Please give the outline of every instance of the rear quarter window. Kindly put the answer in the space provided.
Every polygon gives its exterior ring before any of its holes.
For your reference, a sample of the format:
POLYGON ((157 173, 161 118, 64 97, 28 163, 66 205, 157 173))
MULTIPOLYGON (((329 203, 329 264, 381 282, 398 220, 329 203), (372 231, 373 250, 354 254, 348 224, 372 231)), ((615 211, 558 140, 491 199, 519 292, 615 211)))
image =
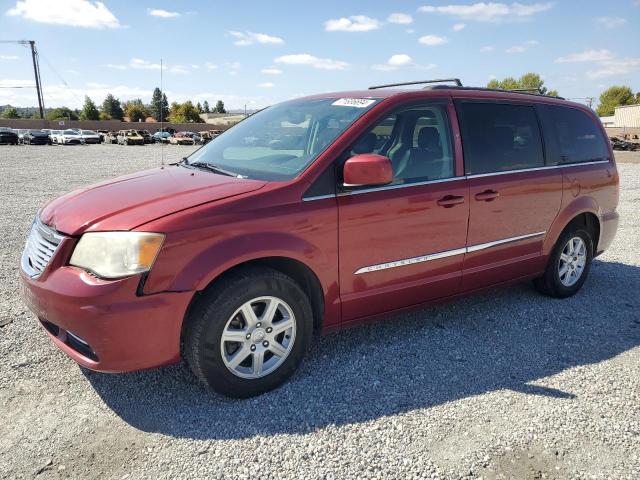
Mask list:
POLYGON ((545 164, 541 134, 535 107, 527 105, 473 102, 456 102, 456 108, 459 120, 462 138, 465 167, 466 175, 500 172, 541 167, 545 164))
POLYGON ((576 163, 605 160, 609 160, 609 152, 603 134, 593 118, 585 112, 575 108, 559 106, 548 106, 544 107, 546 111, 545 119, 546 127, 545 135, 554 135, 559 163, 576 163))

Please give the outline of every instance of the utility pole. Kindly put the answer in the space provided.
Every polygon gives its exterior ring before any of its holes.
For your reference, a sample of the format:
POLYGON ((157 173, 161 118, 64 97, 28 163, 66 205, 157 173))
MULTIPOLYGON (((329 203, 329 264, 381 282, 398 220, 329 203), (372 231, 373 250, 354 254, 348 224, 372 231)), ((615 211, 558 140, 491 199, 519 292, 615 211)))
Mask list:
POLYGON ((38 54, 35 45, 35 41, 31 40, 27 43, 29 43, 31 49, 34 71, 37 93, 39 106, 40 116, 41 119, 44 119, 44 104, 41 85, 40 72, 38 58, 38 54))

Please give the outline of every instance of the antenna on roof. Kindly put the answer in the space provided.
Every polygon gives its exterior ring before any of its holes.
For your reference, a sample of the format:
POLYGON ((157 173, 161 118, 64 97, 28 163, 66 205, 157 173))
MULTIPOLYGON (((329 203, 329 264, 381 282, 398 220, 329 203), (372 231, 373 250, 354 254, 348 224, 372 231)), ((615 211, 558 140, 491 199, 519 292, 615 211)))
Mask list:
POLYGON ((457 78, 449 78, 445 79, 434 79, 421 81, 417 81, 398 83, 380 85, 374 86, 370 86, 369 90, 400 86, 417 85, 423 84, 444 83, 455 83, 457 87, 463 87, 462 82, 457 78))
POLYGON ((163 109, 164 111, 163 98, 164 93, 163 90, 163 60, 161 57, 160 62, 160 110, 160 133, 161 155, 161 166, 164 167, 164 148, 163 135, 164 131, 163 126, 163 109))

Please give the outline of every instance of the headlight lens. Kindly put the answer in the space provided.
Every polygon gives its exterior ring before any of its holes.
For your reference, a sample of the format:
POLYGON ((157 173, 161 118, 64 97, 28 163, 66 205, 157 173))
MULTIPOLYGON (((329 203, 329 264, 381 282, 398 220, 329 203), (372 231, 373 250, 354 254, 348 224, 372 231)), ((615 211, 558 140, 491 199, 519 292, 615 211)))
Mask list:
POLYGON ((136 232, 97 232, 84 234, 77 244, 71 257, 70 264, 87 270, 101 277, 109 279, 121 278, 148 271, 151 269, 164 240, 164 235, 156 233, 136 232))

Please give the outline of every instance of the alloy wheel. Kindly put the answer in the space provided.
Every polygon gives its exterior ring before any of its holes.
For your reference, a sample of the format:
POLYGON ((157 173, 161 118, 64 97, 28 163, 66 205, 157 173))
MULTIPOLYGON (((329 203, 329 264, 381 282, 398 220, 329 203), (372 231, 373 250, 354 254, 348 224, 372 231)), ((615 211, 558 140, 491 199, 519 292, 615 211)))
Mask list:
POLYGON ((223 361, 225 365, 234 375, 248 379, 255 379, 265 376, 277 369, 285 360, 291 351, 295 341, 296 329, 296 319, 290 306, 280 298, 269 296, 255 298, 245 303, 233 313, 226 324, 221 337, 220 347, 223 361))
POLYGON ((565 245, 560 256, 558 266, 558 273, 560 281, 565 287, 570 287, 576 284, 581 277, 586 265, 587 259, 587 250, 586 245, 583 239, 577 236, 571 238, 565 245))

